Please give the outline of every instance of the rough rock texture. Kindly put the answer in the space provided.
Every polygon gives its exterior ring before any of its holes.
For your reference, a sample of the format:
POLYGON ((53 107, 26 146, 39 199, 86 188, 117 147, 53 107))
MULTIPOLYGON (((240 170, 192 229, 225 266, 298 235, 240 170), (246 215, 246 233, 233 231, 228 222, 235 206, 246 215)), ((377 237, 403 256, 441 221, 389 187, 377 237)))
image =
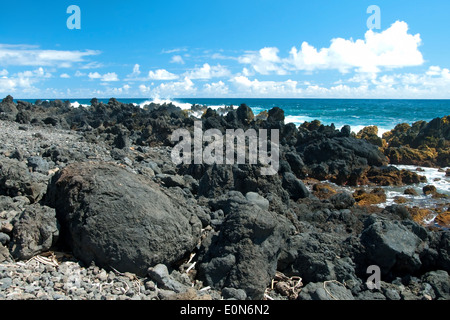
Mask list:
POLYGON ((225 218, 217 233, 211 233, 209 240, 203 244, 201 262, 199 266, 199 275, 207 284, 217 288, 222 288, 226 287, 244 290, 249 299, 261 299, 266 288, 275 274, 278 257, 284 242, 292 231, 287 220, 273 212, 267 211, 254 204, 249 204, 242 194, 239 201, 227 201, 222 207, 225 213, 225 218))
POLYGON ((54 207, 61 226, 61 235, 66 243, 71 247, 75 255, 87 264, 94 262, 98 265, 136 273, 141 275, 147 272, 148 267, 161 263, 169 265, 176 262, 196 246, 200 235, 201 223, 193 212, 189 210, 189 205, 181 199, 172 199, 159 190, 158 186, 145 178, 129 172, 115 165, 104 163, 81 163, 68 166, 54 177, 48 191, 48 204, 54 207))
POLYGON ((48 250, 57 242, 59 235, 59 225, 56 216, 55 210, 46 206, 42 206, 35 204, 26 208, 20 215, 16 217, 13 223, 13 240, 11 244, 11 252, 14 258, 20 260, 24 260, 29 259, 35 255, 48 250))
POLYGON ((280 271, 287 275, 300 275, 305 283, 330 280, 345 281, 352 279, 356 279, 354 264, 349 257, 352 253, 347 251, 340 243, 344 243, 347 241, 345 237, 323 233, 312 232, 310 233, 301 233, 294 236, 289 239, 288 244, 280 257, 278 267, 280 271))
POLYGON ((385 155, 389 157, 391 163, 396 164, 432 166, 441 166, 445 167, 450 166, 450 116, 446 116, 441 118, 436 118, 427 123, 424 121, 418 121, 410 125, 406 123, 399 124, 392 130, 383 134, 383 138, 387 141, 388 146, 384 151, 385 155))
POLYGON ((34 174, 30 173, 25 163, 17 160, 0 156, 0 194, 14 197, 15 196, 25 196, 32 202, 36 202, 40 200, 45 192, 46 186, 46 177, 38 174, 34 174))
POLYGON ((378 265, 384 275, 388 274, 391 270, 402 273, 413 273, 421 268, 421 262, 419 256, 420 245, 422 241, 419 237, 399 222, 395 221, 387 221, 373 216, 366 220, 366 227, 361 234, 361 242, 366 246, 367 252, 367 258, 370 264, 378 265))

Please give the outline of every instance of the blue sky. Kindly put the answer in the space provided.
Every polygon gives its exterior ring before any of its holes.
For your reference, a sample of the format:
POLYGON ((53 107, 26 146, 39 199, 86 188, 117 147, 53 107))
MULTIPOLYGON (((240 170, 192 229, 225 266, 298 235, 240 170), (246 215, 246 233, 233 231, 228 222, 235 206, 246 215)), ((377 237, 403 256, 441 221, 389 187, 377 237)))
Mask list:
POLYGON ((10 94, 17 98, 132 98, 227 97, 346 98, 450 98, 450 50, 449 21, 450 2, 446 1, 323 0, 311 1, 234 0, 220 1, 74 1, 3 1, 0 5, 2 16, 0 20, 0 95, 10 94), (380 7, 380 29, 368 30, 367 21, 371 15, 366 11, 371 4, 380 7), (73 15, 66 11, 71 4, 80 7, 80 29, 69 29, 66 21, 73 15))

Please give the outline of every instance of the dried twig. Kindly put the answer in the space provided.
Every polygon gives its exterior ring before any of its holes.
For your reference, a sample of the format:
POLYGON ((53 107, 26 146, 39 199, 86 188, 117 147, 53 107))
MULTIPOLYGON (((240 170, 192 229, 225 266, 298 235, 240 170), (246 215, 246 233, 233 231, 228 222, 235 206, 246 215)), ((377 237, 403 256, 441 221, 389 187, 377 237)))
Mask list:
POLYGON ((324 281, 323 286, 325 291, 335 300, 339 300, 339 299, 333 296, 326 287, 327 282, 328 283, 335 282, 345 287, 346 287, 346 285, 336 280, 326 280, 328 281, 324 281))

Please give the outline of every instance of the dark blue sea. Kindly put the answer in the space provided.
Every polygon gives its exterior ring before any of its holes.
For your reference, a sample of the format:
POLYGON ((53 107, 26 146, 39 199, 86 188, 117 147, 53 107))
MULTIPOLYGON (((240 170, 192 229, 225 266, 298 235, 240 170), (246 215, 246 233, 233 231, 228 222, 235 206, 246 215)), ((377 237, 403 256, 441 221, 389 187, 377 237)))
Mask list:
MULTIPOLYGON (((135 99, 117 99, 125 103, 134 103, 142 106, 152 101, 158 103, 171 102, 184 109, 189 109, 192 104, 196 104, 208 106, 215 108, 232 105, 237 106, 244 103, 251 107, 255 114, 275 107, 279 107, 284 110, 286 118, 285 123, 292 122, 299 125, 306 121, 319 120, 324 124, 329 125, 333 123, 338 129, 347 124, 352 127, 352 131, 357 132, 364 127, 370 125, 376 125, 379 129, 379 135, 394 128, 397 123, 411 123, 421 120, 429 121, 435 118, 450 115, 450 100, 385 100, 363 99, 266 99, 244 98, 179 98, 171 100, 149 99, 139 98, 135 99)), ((67 99, 75 106, 81 105, 90 106, 90 99, 67 99)), ((106 103, 109 99, 98 99, 106 103)), ((33 102, 35 100, 27 100, 33 102)))

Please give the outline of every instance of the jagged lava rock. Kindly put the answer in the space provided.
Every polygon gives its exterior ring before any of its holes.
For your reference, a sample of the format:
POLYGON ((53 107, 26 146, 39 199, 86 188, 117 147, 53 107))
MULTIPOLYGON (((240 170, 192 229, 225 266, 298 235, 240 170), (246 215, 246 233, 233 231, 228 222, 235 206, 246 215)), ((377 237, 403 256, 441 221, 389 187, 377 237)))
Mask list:
POLYGON ((218 289, 227 287, 244 290, 248 299, 262 299, 265 290, 275 274, 278 258, 288 236, 294 232, 290 223, 282 216, 270 211, 265 210, 255 204, 249 203, 243 195, 234 191, 232 197, 223 197, 226 201, 217 200, 217 204, 225 213, 225 219, 217 233, 210 234, 209 238, 202 243, 198 266, 199 276, 205 283, 218 289))
POLYGON ((84 162, 70 165, 56 174, 49 185, 48 192, 48 204, 54 207, 61 226, 61 236, 72 249, 75 256, 87 264, 94 262, 99 266, 107 268, 112 267, 120 271, 127 271, 142 275, 146 274, 148 268, 160 263, 170 265, 182 258, 186 254, 192 251, 197 244, 201 234, 201 223, 195 214, 195 209, 183 199, 164 193, 161 188, 146 177, 132 173, 116 165, 100 162, 84 162))
POLYGON ((49 250, 57 242, 59 234, 59 225, 56 218, 55 210, 46 206, 42 206, 38 204, 33 204, 35 205, 27 206, 26 208, 19 216, 14 219, 13 238, 11 245, 11 252, 14 258, 21 260, 29 259, 35 255, 49 250))

